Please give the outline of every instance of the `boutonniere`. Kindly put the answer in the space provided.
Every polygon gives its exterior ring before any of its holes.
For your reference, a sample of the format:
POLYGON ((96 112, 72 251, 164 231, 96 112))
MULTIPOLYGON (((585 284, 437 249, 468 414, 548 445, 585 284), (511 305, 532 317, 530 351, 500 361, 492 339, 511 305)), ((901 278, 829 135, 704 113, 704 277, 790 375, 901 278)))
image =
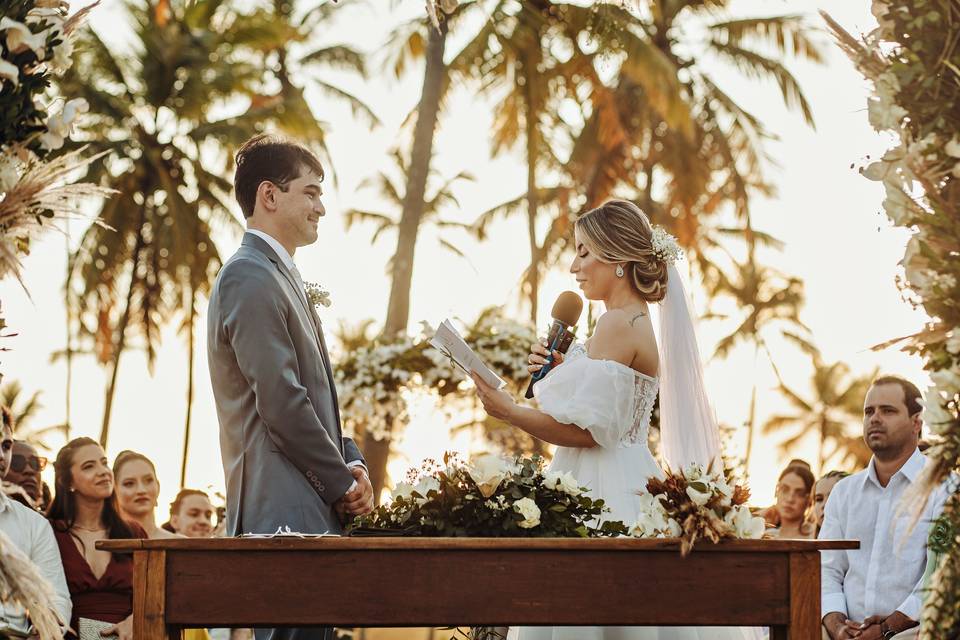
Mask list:
POLYGON ((308 302, 316 308, 321 305, 325 307, 330 307, 331 305, 330 293, 317 283, 313 282, 304 282, 304 288, 306 296, 308 302))

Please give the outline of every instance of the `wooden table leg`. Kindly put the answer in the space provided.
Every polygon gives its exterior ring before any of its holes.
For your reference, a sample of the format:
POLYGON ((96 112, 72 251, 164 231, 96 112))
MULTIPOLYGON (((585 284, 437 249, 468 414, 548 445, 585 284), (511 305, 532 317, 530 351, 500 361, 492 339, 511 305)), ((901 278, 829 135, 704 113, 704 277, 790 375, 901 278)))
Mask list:
POLYGON ((770 640, 788 640, 788 627, 782 625, 770 626, 770 640))
MULTIPOLYGON (((169 640, 167 626, 164 619, 166 574, 166 552, 162 550, 147 550, 134 552, 134 575, 133 632, 135 640, 169 640)), ((173 633, 173 640, 179 640, 179 633, 173 633)))
POLYGON ((791 621, 787 637, 793 640, 821 639, 821 623, 820 556, 819 552, 795 552, 790 554, 790 609, 791 621))

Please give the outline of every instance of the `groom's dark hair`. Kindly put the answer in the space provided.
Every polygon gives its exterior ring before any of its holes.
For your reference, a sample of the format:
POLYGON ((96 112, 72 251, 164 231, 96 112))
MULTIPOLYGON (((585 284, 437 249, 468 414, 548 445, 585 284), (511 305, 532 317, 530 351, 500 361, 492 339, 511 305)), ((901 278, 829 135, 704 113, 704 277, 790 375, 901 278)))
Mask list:
POLYGON ((270 181, 282 190, 286 190, 286 184, 299 177, 307 169, 318 175, 322 180, 324 176, 323 167, 315 155, 304 146, 276 135, 264 133, 250 138, 240 148, 235 156, 236 169, 234 181, 236 197, 245 218, 251 217, 254 212, 257 190, 263 181, 270 181))

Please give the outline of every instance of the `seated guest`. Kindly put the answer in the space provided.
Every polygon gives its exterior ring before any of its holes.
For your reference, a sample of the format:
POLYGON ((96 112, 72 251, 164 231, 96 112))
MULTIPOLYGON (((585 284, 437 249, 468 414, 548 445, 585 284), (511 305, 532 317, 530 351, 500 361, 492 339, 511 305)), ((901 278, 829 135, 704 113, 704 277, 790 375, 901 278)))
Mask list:
POLYGON ((866 469, 837 481, 826 503, 824 521, 818 537, 826 539, 851 539, 861 541, 858 550, 821 551, 822 573, 822 619, 825 632, 832 640, 894 638, 915 638, 923 599, 922 578, 926 562, 926 545, 930 524, 941 512, 948 493, 948 480, 939 486, 922 507, 921 521, 913 526, 913 509, 901 509, 901 498, 919 478, 926 463, 925 457, 917 448, 921 427, 921 394, 915 385, 899 377, 884 375, 873 382, 864 399, 863 438, 873 455, 866 469))
MULTIPOLYGON (((53 589, 55 613, 65 631, 71 617, 71 601, 65 578, 59 550, 52 530, 44 517, 34 510, 8 498, 4 492, 0 492, 0 529, 10 540, 37 568, 53 589)), ((6 407, 0 406, 0 469, 0 481, 9 473, 11 460, 14 448, 12 415, 6 407)), ((0 627, 10 627, 14 621, 6 617, 23 615, 20 611, 7 611, 0 602, 0 627)))
POLYGON ((836 483, 841 479, 850 475, 847 471, 833 470, 824 475, 814 486, 814 495, 813 510, 814 522, 818 532, 823 525, 824 511, 827 499, 836 483))
POLYGON ((137 524, 123 519, 117 502, 113 473, 99 444, 90 438, 81 437, 70 441, 59 452, 54 463, 55 481, 55 495, 48 514, 57 540, 73 604, 72 628, 79 629, 79 618, 86 618, 112 623, 111 627, 103 631, 103 635, 116 634, 120 640, 132 640, 133 562, 130 554, 113 553, 96 549, 96 541, 106 539, 146 538, 146 532, 137 524))
POLYGON ((148 538, 177 538, 178 534, 167 531, 156 524, 155 515, 160 489, 154 465, 146 456, 126 449, 118 455, 114 462, 113 469, 119 506, 124 517, 140 525, 146 531, 148 538))
POLYGON ((181 489, 172 503, 170 509, 170 525, 177 534, 192 538, 207 538, 212 537, 214 508, 207 494, 203 491, 191 489, 181 489))
POLYGON ((815 479, 808 465, 791 461, 779 476, 776 492, 777 503, 764 514, 769 526, 774 527, 766 532, 773 537, 792 539, 811 539, 816 537, 816 527, 806 519, 810 504, 811 494, 815 479))
POLYGON ((24 441, 14 440, 13 454, 10 466, 8 470, 6 480, 21 487, 24 491, 34 507, 45 512, 46 505, 43 500, 42 482, 40 476, 47 463, 47 458, 40 456, 34 446, 24 441))

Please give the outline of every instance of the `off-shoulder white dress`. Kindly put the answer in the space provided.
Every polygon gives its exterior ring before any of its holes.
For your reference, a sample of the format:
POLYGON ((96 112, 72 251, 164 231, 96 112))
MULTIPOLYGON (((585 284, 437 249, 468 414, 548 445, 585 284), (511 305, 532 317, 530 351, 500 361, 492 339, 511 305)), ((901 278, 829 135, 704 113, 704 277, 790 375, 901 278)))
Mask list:
MULTIPOLYGON (((589 358, 583 345, 576 343, 569 350, 563 363, 536 384, 534 390, 540 409, 561 423, 574 424, 590 432, 598 446, 591 448, 558 447, 550 467, 550 471, 571 472, 593 497, 602 499, 611 510, 604 519, 623 521, 628 527, 637 519, 640 505, 637 492, 644 488, 650 476, 662 477, 662 471, 647 444, 650 417, 658 391, 659 381, 618 362, 589 358)), ((760 630, 729 627, 513 627, 508 635, 511 640, 751 640, 764 637, 760 630)), ((644 580, 652 585, 657 581, 638 576, 638 606, 643 606, 642 593, 644 580)))

